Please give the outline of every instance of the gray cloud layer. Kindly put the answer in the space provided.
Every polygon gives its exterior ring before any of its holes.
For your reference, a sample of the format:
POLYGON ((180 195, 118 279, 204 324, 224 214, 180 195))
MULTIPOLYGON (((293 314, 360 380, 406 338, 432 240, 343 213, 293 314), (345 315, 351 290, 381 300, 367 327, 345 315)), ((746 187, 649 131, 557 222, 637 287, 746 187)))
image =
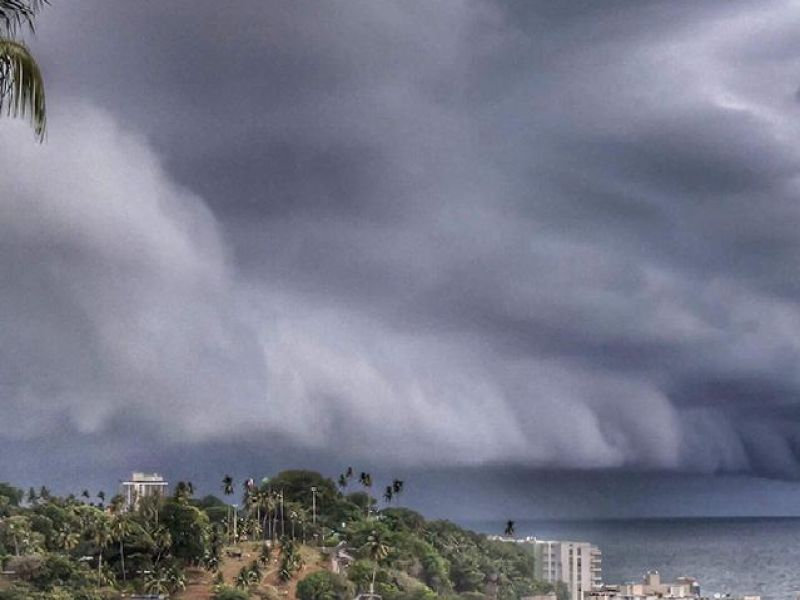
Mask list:
POLYGON ((114 433, 112 460, 136 451, 135 425, 151 427, 154 443, 204 444, 239 436, 259 443, 362 458, 388 465, 513 463, 530 467, 742 472, 798 477, 800 358, 797 62, 800 12, 792 3, 703 5, 669 2, 581 4, 453 2, 241 3, 224 12, 216 2, 124 3, 90 2, 47 9, 36 44, 49 78, 54 125, 44 148, 29 145, 25 128, 3 123, 0 163, 12 176, 0 180, 2 309, 0 357, 4 414, 0 441, 30 444, 45 436, 67 447, 114 433))

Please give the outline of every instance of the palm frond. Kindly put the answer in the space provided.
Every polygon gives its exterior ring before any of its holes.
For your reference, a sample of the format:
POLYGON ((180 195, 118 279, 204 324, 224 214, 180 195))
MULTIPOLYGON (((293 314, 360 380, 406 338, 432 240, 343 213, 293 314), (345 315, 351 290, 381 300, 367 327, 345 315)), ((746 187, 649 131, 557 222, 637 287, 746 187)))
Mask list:
MULTIPOLYGON (((40 70, 36 62, 25 45, 16 41, 4 39, 0 39, 0 114, 16 117, 29 117, 37 138, 41 142, 44 138, 46 127, 46 114, 44 81, 40 70)), ((14 0, 0 0, 6 2, 14 0)))
POLYGON ((48 3, 48 0, 0 0, 0 25, 8 35, 13 35, 19 27, 26 26, 33 32, 34 27, 34 18, 44 5, 48 3))

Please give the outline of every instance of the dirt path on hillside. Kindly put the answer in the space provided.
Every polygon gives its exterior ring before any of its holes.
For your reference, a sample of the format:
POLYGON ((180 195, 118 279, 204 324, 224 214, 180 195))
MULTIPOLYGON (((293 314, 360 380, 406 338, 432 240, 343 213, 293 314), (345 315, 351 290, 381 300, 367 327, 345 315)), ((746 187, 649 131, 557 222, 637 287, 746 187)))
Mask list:
MULTIPOLYGON (((290 582, 284 583, 279 580, 278 573, 280 561, 280 549, 275 549, 269 563, 265 569, 265 576, 260 584, 250 589, 251 595, 257 598, 279 598, 289 600, 296 600, 296 587, 298 582, 310 574, 322 570, 330 570, 329 560, 316 549, 304 546, 299 548, 305 564, 290 582)), ((187 584, 185 590, 175 595, 176 600, 210 600, 213 596, 214 574, 198 569, 187 569, 187 584)), ((240 569, 259 557, 258 544, 244 543, 235 547, 243 553, 240 558, 224 557, 221 568, 225 584, 233 586, 240 569)))

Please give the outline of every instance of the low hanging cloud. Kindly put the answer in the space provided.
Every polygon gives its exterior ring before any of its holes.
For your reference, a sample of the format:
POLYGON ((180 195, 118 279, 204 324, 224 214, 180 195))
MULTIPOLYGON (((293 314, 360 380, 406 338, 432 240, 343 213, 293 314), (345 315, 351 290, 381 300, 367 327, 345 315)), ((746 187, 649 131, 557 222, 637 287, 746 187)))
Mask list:
POLYGON ((541 469, 619 469, 746 473, 793 478, 799 476, 800 372, 798 152, 796 8, 789 4, 704 6, 676 3, 623 3, 599 20, 590 6, 567 11, 550 3, 440 2, 436 3, 250 4, 220 15, 214 2, 173 2, 147 10, 105 3, 43 13, 39 50, 60 106, 47 144, 36 147, 22 125, 3 124, 0 165, 10 175, 0 180, 2 309, 2 440, 56 439, 64 447, 114 431, 122 448, 137 446, 124 424, 145 424, 155 444, 205 445, 234 438, 265 447, 297 448, 397 465, 468 466, 505 463, 541 469), (77 40, 68 25, 81 22, 83 9, 104 26, 77 40))
POLYGON ((4 248, 0 262, 3 283, 2 326, 3 436, 11 439, 55 435, 64 430, 87 434, 106 428, 112 420, 133 415, 163 430, 190 436, 206 436, 212 423, 223 415, 218 399, 255 397, 263 391, 264 379, 255 339, 237 315, 232 270, 214 218, 198 198, 169 179, 158 158, 143 139, 119 126, 111 116, 91 107, 75 103, 57 111, 47 144, 30 144, 29 132, 23 125, 6 126, 0 159, 5 176, 0 183, 0 229, 4 248))

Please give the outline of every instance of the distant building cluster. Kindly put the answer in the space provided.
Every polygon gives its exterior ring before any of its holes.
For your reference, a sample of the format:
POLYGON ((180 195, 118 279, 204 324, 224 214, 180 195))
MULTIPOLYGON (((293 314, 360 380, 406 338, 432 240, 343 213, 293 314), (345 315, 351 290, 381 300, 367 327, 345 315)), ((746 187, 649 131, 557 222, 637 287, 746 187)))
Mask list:
MULTIPOLYGON (((534 578, 554 584, 563 583, 569 592, 571 600, 626 600, 701 599, 700 586, 696 579, 689 577, 679 577, 676 581, 663 582, 658 571, 651 571, 645 574, 641 582, 618 584, 604 584, 602 576, 602 552, 598 547, 588 542, 541 540, 535 537, 518 538, 489 535, 489 539, 531 545, 535 559, 534 566, 534 578)), ((741 600, 760 600, 756 597, 747 596, 741 600)))
POLYGON ((658 571, 650 571, 644 576, 642 581, 638 583, 627 583, 619 585, 603 585, 584 595, 584 600, 644 600, 667 599, 697 599, 701 597, 699 583, 693 577, 680 577, 673 582, 663 582, 658 571))
POLYGON ((129 480, 120 482, 120 494, 124 500, 124 509, 129 511, 137 509, 142 498, 153 496, 165 496, 168 483, 163 477, 156 473, 149 474, 138 472, 134 472, 129 480))

